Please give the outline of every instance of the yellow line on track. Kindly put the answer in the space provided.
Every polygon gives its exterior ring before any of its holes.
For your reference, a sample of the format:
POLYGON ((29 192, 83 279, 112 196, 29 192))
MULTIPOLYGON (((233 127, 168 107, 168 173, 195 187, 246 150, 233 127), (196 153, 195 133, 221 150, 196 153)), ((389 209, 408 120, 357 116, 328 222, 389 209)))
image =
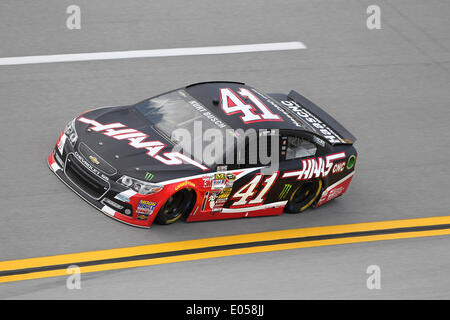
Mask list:
MULTIPOLYGON (((346 233, 401 228, 450 224, 450 216, 387 221, 294 229, 219 237, 146 245, 133 247, 103 250, 17 260, 4 261, 0 262, 0 272, 57 265, 68 265, 83 262, 128 257, 138 255, 176 251, 234 244, 313 236, 332 235, 346 233)), ((439 230, 413 231, 376 235, 354 236, 322 240, 310 240, 299 242, 266 245, 244 248, 230 249, 179 255, 131 261, 119 262, 80 267, 81 273, 93 272, 179 262, 246 254, 312 247, 375 241, 446 235, 450 234, 450 229, 441 229, 439 230)), ((7 282, 67 275, 65 268, 56 270, 34 272, 21 274, 0 276, 0 282, 7 282)))

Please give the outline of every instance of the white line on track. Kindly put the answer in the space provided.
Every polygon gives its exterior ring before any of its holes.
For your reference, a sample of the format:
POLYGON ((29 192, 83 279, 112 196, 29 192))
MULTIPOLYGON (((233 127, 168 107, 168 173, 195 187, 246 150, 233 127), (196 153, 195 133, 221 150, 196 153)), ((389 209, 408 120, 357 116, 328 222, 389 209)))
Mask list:
POLYGON ((0 58, 0 65, 18 65, 27 64, 50 63, 62 62, 83 61, 101 60, 124 59, 139 58, 162 57, 200 55, 227 54, 272 51, 277 51, 307 49, 302 42, 295 41, 293 42, 265 43, 261 44, 232 45, 224 46, 195 47, 189 48, 154 49, 150 50, 117 51, 109 52, 80 53, 72 54, 43 55, 35 56, 9 57, 0 58))

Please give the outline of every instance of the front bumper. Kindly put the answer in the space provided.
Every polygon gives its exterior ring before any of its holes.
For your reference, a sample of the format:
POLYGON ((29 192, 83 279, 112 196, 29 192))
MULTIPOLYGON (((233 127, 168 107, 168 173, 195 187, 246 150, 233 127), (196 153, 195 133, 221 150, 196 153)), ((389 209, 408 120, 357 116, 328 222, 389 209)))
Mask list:
MULTIPOLYGON (((86 188, 89 184, 79 183, 82 180, 74 178, 76 174, 70 171, 77 171, 71 169, 70 161, 79 165, 72 167, 83 167, 73 156, 73 148, 70 146, 61 147, 60 141, 64 134, 63 132, 54 149, 47 159, 48 165, 51 170, 59 179, 84 200, 109 217, 132 226, 144 228, 149 228, 153 222, 162 204, 155 195, 141 195, 112 181, 103 181, 104 185, 92 183, 90 188, 86 188), (148 203, 155 204, 149 207, 148 203), (142 213, 145 207, 145 214, 142 213), (144 202, 147 206, 142 206, 144 202)), ((85 174, 86 180, 92 179, 94 182, 95 175, 85 174)))

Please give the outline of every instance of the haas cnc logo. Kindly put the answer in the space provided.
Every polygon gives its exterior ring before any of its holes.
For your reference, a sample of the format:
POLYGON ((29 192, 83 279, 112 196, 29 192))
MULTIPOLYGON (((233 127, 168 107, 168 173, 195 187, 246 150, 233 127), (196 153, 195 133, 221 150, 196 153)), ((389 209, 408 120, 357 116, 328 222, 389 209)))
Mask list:
POLYGON ((325 177, 329 174, 333 167, 334 161, 342 159, 346 157, 345 152, 340 152, 335 154, 334 154, 323 157, 304 159, 302 161, 302 168, 299 170, 284 173, 282 178, 294 177, 296 176, 298 180, 307 180, 313 178, 325 177))

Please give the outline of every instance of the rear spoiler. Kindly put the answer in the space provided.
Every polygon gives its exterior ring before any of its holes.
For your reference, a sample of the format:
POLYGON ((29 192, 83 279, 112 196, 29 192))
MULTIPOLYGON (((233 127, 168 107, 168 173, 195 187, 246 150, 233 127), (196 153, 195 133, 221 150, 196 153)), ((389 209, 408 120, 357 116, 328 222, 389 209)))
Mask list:
POLYGON ((318 106, 311 101, 306 98, 295 91, 291 90, 288 95, 288 99, 289 98, 309 111, 327 125, 335 131, 344 140, 343 144, 353 144, 356 140, 356 138, 336 120, 330 115, 318 106))

